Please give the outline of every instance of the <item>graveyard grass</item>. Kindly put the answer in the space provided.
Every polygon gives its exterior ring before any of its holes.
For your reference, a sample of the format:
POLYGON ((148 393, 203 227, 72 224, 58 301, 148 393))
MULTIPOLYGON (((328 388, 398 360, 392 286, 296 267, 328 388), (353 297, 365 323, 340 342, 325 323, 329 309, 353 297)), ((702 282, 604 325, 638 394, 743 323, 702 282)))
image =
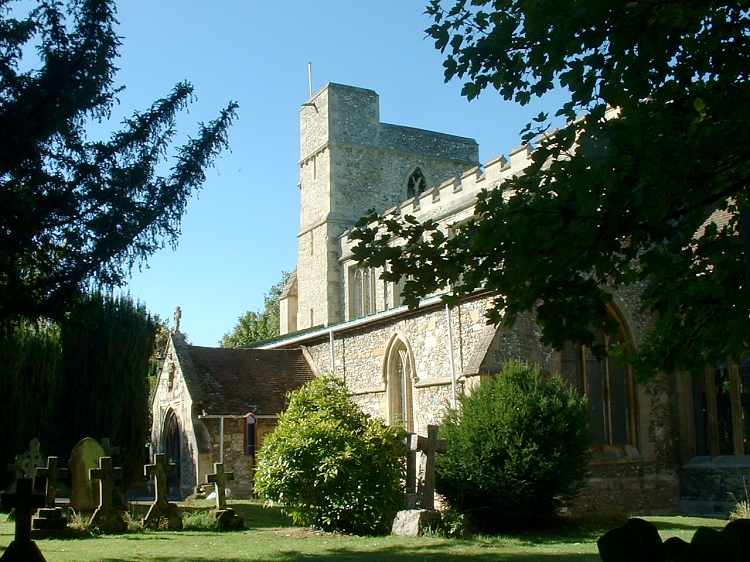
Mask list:
MULTIPOLYGON (((439 562, 477 561, 482 562, 543 562, 547 561, 578 562, 599 562, 595 540, 612 525, 579 525, 552 532, 536 532, 511 536, 476 537, 467 539, 380 537, 360 537, 319 532, 294 526, 275 508, 265 508, 256 502, 231 501, 229 505, 245 518, 247 531, 225 533, 192 531, 131 533, 123 535, 61 540, 44 539, 37 543, 48 561, 148 561, 179 562, 212 560, 221 562, 254 561, 271 562, 316 561, 381 561, 398 562, 427 560, 439 562)), ((721 527, 727 522, 721 520, 680 517, 649 517, 660 529, 663 538, 677 536, 689 540, 698 525, 721 527)), ((0 554, 7 547, 13 536, 13 525, 3 513, 0 517, 0 554)))

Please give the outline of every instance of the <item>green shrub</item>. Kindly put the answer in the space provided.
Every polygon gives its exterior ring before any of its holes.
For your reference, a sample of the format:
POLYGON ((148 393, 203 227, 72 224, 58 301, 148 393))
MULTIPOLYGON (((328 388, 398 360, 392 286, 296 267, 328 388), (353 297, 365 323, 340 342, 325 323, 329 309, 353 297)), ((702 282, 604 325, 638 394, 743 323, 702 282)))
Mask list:
POLYGON ((403 493, 401 483, 403 476, 403 432, 365 414, 350 399, 343 383, 328 374, 315 379, 289 395, 289 408, 280 416, 277 428, 265 441, 258 455, 258 466, 255 478, 255 491, 266 501, 280 503, 295 523, 324 529, 363 534, 388 531, 395 513, 402 505, 403 493))
POLYGON ((491 530, 511 525, 524 525, 543 521, 554 515, 560 500, 576 491, 585 476, 588 464, 589 437, 587 403, 559 377, 548 376, 535 367, 516 363, 508 363, 500 374, 485 381, 472 393, 462 397, 458 408, 450 412, 441 430, 441 437, 447 441, 447 451, 437 457, 436 487, 452 507, 467 514, 478 529, 491 530))

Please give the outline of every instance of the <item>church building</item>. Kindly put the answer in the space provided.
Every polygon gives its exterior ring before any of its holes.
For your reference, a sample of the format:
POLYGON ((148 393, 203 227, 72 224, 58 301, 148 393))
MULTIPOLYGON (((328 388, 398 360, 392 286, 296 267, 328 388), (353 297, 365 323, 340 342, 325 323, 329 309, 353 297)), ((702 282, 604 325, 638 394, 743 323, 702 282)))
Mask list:
MULTIPOLYGON (((684 373, 669 373, 644 385, 637 382, 629 368, 594 356, 588 348, 571 344, 560 352, 542 345, 539 328, 531 316, 521 317, 512 329, 488 325, 484 315, 494 295, 479 291, 448 308, 437 294, 424 298, 415 310, 402 305, 399 283, 383 282, 380 270, 361 267, 352 259, 350 228, 370 209, 393 216, 409 215, 438 223, 447 236, 472 214, 481 189, 503 189, 503 181, 522 172, 531 160, 526 145, 481 165, 474 139, 380 122, 378 94, 371 90, 329 83, 300 108, 301 152, 299 164, 300 218, 297 267, 280 299, 280 337, 247 350, 189 347, 177 331, 172 337, 153 403, 152 448, 180 461, 182 492, 201 483, 211 463, 226 459, 240 478, 238 492, 249 493, 252 463, 249 454, 283 409, 283 394, 319 373, 333 372, 345 381, 352 397, 367 413, 423 435, 428 424, 439 424, 448 410, 485 377, 495 376, 509 359, 533 362, 567 380, 589 399, 593 450, 590 477, 572 509, 589 512, 646 513, 670 512, 725 513, 735 496, 743 498, 745 478, 750 480, 750 363, 720 365, 697 378, 684 373)), ((618 342, 637 348, 651 320, 640 308, 639 286, 618 290, 609 312, 620 326, 618 342)), ((615 344, 602 333, 604 346, 615 344)))
MULTIPOLYGON (((349 230, 369 208, 393 216, 409 215, 438 223, 446 235, 472 215, 479 191, 485 189, 502 189, 504 180, 522 172, 530 162, 529 147, 523 146, 480 166, 477 143, 472 139, 380 122, 378 94, 371 90, 330 83, 300 107, 301 151, 299 164, 300 218, 297 268, 281 299, 281 337, 263 345, 261 349, 305 349, 318 372, 333 372, 344 379, 354 400, 368 413, 422 434, 428 424, 439 424, 447 409, 484 377, 496 375, 507 360, 530 361, 564 377, 589 398, 593 447, 591 477, 573 509, 637 513, 678 511, 705 513, 724 512, 732 502, 731 494, 744 498, 743 478, 750 478, 750 363, 721 365, 699 377, 673 372, 647 384, 638 384, 631 371, 609 359, 599 360, 585 347, 571 345, 559 352, 541 345, 539 329, 531 317, 522 317, 512 329, 487 325, 484 315, 493 295, 479 292, 448 308, 437 294, 423 300, 417 309, 410 310, 401 303, 399 284, 382 281, 379 270, 360 267, 352 258, 349 230)), ((640 309, 638 286, 617 291, 609 313, 618 322, 620 342, 637 348, 651 320, 640 309)))

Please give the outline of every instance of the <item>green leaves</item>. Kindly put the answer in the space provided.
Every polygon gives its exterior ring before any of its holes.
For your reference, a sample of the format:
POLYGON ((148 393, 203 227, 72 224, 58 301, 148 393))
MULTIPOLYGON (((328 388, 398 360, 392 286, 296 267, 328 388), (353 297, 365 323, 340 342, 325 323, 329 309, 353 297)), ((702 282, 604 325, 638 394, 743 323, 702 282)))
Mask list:
POLYGON ((387 268, 392 279, 406 278, 405 301, 413 306, 423 297, 452 286, 455 300, 483 289, 497 294, 487 320, 510 327, 521 313, 532 312, 540 324, 544 342, 559 349, 568 340, 591 345, 595 331, 606 319, 606 309, 625 296, 632 314, 645 318, 638 328, 643 343, 627 356, 642 377, 677 369, 694 371, 742 355, 750 346, 747 327, 750 308, 749 245, 742 242, 739 215, 750 206, 750 88, 746 76, 750 50, 750 21, 742 5, 732 1, 686 3, 578 1, 540 2, 474 0, 470 2, 432 2, 427 10, 435 22, 427 31, 446 54, 446 79, 457 76, 464 80, 463 94, 470 99, 491 88, 505 99, 524 104, 559 82, 570 94, 554 114, 569 121, 553 134, 547 134, 548 115, 540 114, 520 132, 524 143, 538 141, 530 165, 523 174, 479 195, 473 219, 462 225, 449 241, 435 234, 445 226, 369 218, 376 226, 360 225, 351 236, 360 242, 353 253, 361 262, 387 268))
POLYGON ((437 457, 437 490, 447 498, 451 507, 471 516, 480 529, 497 530, 490 527, 511 523, 517 526, 530 519, 542 520, 553 514, 559 498, 575 492, 586 473, 589 443, 587 406, 585 400, 581 398, 558 377, 550 377, 532 366, 510 363, 500 373, 485 381, 469 395, 462 396, 459 408, 451 412, 441 429, 441 437, 447 441, 447 451, 437 457))

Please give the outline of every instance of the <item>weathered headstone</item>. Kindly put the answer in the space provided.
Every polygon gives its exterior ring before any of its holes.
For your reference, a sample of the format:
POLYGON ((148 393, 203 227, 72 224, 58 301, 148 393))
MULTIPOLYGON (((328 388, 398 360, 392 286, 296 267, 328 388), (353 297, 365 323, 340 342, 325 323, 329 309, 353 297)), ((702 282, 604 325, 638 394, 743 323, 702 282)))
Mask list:
POLYGON ((232 509, 227 507, 226 498, 226 484, 227 480, 233 480, 235 475, 231 472, 225 472, 223 463, 214 463, 214 473, 206 475, 206 483, 209 484, 213 483, 216 497, 216 511, 215 513, 219 529, 223 530, 232 529, 240 529, 244 528, 244 523, 237 513, 232 509))
POLYGON ((44 561, 45 559, 38 547, 31 539, 31 520, 34 510, 44 506, 45 500, 44 494, 34 494, 32 478, 19 478, 16 483, 16 491, 12 493, 3 493, 1 497, 2 506, 6 509, 11 508, 15 509, 15 538, 6 549, 0 558, 0 562, 33 562, 44 561))
POLYGON ((44 460, 41 454, 41 448, 39 440, 34 437, 29 443, 29 447, 27 451, 15 456, 14 462, 8 465, 8 470, 14 473, 14 479, 24 478, 31 479, 33 484, 36 468, 44 465, 44 460))
POLYGON ((435 467, 436 453, 446 451, 446 443, 438 438, 438 425, 428 425, 427 437, 412 434, 408 435, 407 444, 406 509, 397 513, 392 528, 392 534, 402 536, 417 536, 422 535, 427 527, 437 523, 440 519, 440 515, 434 508, 435 478, 435 467), (425 457, 424 469, 421 479, 418 474, 417 463, 420 453, 425 457))
POLYGON ((167 454, 160 453, 155 455, 154 464, 144 465, 144 477, 155 479, 155 499, 143 521, 144 526, 153 529, 178 530, 182 529, 182 521, 177 506, 169 502, 167 495, 169 473, 176 471, 176 465, 168 462, 167 454))
POLYGON ((113 497, 115 481, 122 478, 122 468, 113 466, 112 457, 99 457, 99 467, 90 469, 90 479, 99 481, 99 504, 92 516, 89 523, 89 527, 96 528, 105 533, 120 533, 125 531, 127 527, 122 511, 117 509, 113 505, 113 497))
POLYGON ((98 467, 98 458, 106 456, 105 450, 94 438, 86 437, 77 443, 72 450, 69 465, 71 477, 71 492, 70 505, 75 511, 89 513, 93 511, 99 503, 99 495, 98 486, 94 486, 90 477, 90 469, 98 467))
POLYGON ((68 473, 68 469, 60 466, 59 458, 55 456, 51 456, 47 458, 47 466, 36 468, 37 486, 40 481, 45 481, 44 489, 45 491, 45 507, 39 509, 36 516, 32 522, 33 529, 37 531, 59 531, 63 530, 67 527, 67 523, 63 515, 62 509, 55 507, 55 502, 57 491, 58 479, 63 477, 68 473))

